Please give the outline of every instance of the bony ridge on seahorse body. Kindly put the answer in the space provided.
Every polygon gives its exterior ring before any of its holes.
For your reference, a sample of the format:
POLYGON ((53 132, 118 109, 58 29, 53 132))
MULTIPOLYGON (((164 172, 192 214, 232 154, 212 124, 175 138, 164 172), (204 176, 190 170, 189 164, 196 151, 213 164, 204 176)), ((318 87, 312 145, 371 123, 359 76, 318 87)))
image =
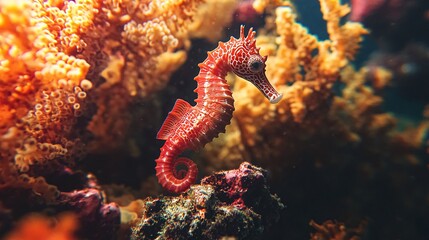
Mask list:
POLYGON ((194 183, 198 171, 195 163, 190 159, 178 156, 186 149, 197 150, 225 131, 225 127, 229 124, 234 110, 232 93, 225 79, 228 72, 232 72, 254 84, 272 104, 281 100, 282 95, 277 92, 269 82, 265 74, 265 63, 267 58, 260 55, 254 39, 255 33, 251 27, 246 37, 244 33, 244 26, 240 26, 240 39, 231 38, 227 43, 220 42, 217 48, 208 53, 208 57, 199 65, 200 71, 195 79, 198 85, 195 91, 198 95, 195 106, 191 106, 188 102, 178 99, 163 124, 157 135, 158 139, 166 140, 159 157, 156 161, 156 173, 159 182, 163 187, 171 192, 178 193, 185 191, 194 183), (179 170, 180 166, 187 168, 179 170))

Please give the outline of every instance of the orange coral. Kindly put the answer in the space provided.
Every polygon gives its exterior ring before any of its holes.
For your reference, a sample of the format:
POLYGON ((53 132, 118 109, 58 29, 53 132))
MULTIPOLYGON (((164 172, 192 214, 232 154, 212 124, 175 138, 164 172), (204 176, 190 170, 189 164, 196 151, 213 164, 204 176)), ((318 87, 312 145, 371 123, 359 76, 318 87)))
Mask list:
MULTIPOLYGON (((196 7, 203 0, 162 1, 158 0, 137 2, 133 1, 99 0, 53 1, 31 0, 33 1, 0 2, 0 101, 2 106, 0 110, 0 154, 1 160, 0 181, 2 188, 9 185, 31 187, 32 181, 24 182, 19 175, 29 170, 32 165, 48 163, 54 161, 63 163, 80 156, 81 148, 80 133, 86 130, 84 125, 77 125, 79 117, 83 115, 89 99, 94 100, 98 109, 87 129, 94 134, 96 140, 109 136, 113 131, 122 132, 126 129, 129 120, 123 118, 123 112, 131 103, 135 96, 145 97, 162 88, 168 80, 171 73, 184 62, 186 55, 184 51, 173 52, 182 44, 187 21, 191 19, 196 7), (118 97, 111 99, 112 94, 118 97)), ((46 182, 46 189, 53 189, 46 182)), ((109 138, 112 142, 122 140, 109 138)))
POLYGON ((68 159, 74 151, 79 140, 70 136, 77 117, 82 114, 88 90, 92 87, 92 83, 85 78, 90 66, 85 60, 74 57, 73 53, 83 45, 79 37, 83 32, 88 31, 88 23, 93 18, 96 11, 96 3, 91 1, 63 2, 20 1, 16 2, 1 2, 0 15, 0 100, 3 106, 1 110, 4 116, 0 120, 0 148, 2 167, 0 178, 3 188, 8 184, 38 187, 44 185, 48 196, 52 196, 56 190, 45 182, 34 179, 26 180, 19 176, 18 172, 27 172, 30 166, 36 163, 44 163, 57 158, 68 159), (78 19, 72 16, 83 13, 78 19))
POLYGON ((78 227, 78 223, 75 215, 69 214, 63 214, 58 217, 58 219, 49 218, 44 216, 38 215, 30 215, 21 220, 17 227, 11 232, 6 236, 5 240, 72 240, 77 238, 74 234, 78 227))

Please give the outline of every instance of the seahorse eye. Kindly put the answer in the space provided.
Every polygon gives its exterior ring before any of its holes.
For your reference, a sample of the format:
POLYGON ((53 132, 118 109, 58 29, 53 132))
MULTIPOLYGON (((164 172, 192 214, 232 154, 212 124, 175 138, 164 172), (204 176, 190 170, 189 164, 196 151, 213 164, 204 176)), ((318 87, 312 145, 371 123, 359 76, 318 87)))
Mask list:
POLYGON ((253 58, 251 57, 248 62, 249 69, 253 72, 255 73, 259 72, 264 68, 264 64, 262 60, 259 58, 253 58))

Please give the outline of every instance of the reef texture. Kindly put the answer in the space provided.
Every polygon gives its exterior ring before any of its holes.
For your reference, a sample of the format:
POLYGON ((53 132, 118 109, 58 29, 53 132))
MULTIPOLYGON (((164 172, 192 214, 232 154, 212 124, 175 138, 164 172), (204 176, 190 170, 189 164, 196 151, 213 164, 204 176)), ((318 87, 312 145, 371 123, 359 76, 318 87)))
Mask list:
POLYGON ((130 113, 123 112, 123 108, 128 108, 135 96, 143 97, 152 94, 163 87, 169 79, 169 74, 183 62, 185 55, 184 51, 172 52, 180 45, 185 25, 191 18, 199 1, 99 1, 95 0, 69 1, 1 1, 0 14, 0 150, 0 189, 32 189, 34 194, 47 202, 55 202, 59 194, 58 187, 47 183, 43 176, 50 172, 54 172, 58 166, 71 165, 85 153, 118 145, 126 134, 118 135, 114 133, 127 131, 132 118, 130 113), (42 172, 30 169, 37 164, 47 166, 42 172), (90 146, 84 148, 81 141, 90 146))
POLYGON ((136 221, 132 231, 132 239, 218 239, 224 236, 232 236, 238 239, 259 239, 265 230, 279 220, 280 212, 284 207, 277 196, 270 194, 266 178, 266 172, 262 169, 245 162, 240 165, 239 169, 216 173, 203 179, 200 185, 194 185, 185 193, 177 197, 166 197, 155 199, 146 199, 139 214, 141 218, 136 221))

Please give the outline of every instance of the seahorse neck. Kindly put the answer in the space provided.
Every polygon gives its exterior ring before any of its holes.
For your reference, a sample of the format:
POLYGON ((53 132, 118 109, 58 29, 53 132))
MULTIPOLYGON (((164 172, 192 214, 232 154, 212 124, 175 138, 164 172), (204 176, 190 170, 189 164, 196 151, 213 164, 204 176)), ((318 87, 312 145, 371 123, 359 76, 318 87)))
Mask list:
POLYGON ((218 48, 208 53, 208 57, 204 61, 198 65, 200 67, 200 71, 198 75, 195 79, 198 85, 195 91, 198 95, 198 98, 195 100, 198 106, 199 102, 204 106, 208 105, 202 103, 207 102, 219 101, 217 99, 222 96, 224 96, 232 99, 232 93, 227 82, 225 78, 227 74, 231 69, 228 63, 228 57, 227 53, 229 52, 226 44, 221 44, 218 48))
POLYGON ((199 63, 200 70, 200 74, 203 74, 208 72, 212 75, 225 80, 226 74, 230 71, 230 67, 228 64, 228 58, 227 53, 229 52, 225 48, 226 45, 222 45, 222 47, 220 46, 214 50, 208 53, 208 57, 200 64, 199 63))

